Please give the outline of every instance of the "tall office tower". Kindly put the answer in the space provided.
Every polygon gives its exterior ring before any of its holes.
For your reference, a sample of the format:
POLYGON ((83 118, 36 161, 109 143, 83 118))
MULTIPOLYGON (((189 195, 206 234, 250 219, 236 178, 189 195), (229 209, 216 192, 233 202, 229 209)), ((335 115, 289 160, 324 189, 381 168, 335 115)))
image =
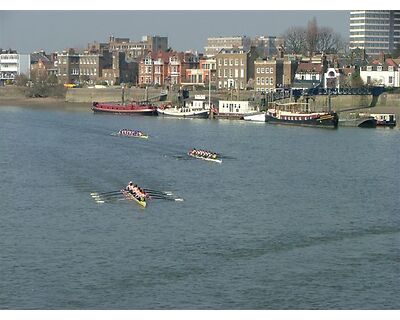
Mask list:
POLYGON ((378 55, 383 52, 384 53, 392 52, 400 41, 400 11, 380 10, 366 10, 362 11, 350 11, 350 49, 360 48, 365 50, 366 54, 371 56, 378 55))

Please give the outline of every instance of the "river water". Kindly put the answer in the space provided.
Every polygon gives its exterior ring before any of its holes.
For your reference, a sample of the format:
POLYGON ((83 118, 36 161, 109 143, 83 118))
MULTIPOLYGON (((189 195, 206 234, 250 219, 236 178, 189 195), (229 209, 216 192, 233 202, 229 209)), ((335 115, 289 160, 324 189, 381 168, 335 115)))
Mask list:
POLYGON ((0 111, 0 309, 400 309, 400 285, 399 150, 400 130, 347 128, 335 130, 283 126, 222 120, 195 120, 139 116, 95 115, 89 110, 81 111, 2 107, 0 111), (184 202, 152 200, 145 209, 130 201, 112 201, 104 204, 96 203, 89 193, 116 190, 133 180, 140 186, 172 192, 184 202), (224 156, 222 164, 184 157, 187 150, 193 147, 217 151, 224 156), (121 128, 139 129, 151 135, 148 140, 110 136, 121 128))

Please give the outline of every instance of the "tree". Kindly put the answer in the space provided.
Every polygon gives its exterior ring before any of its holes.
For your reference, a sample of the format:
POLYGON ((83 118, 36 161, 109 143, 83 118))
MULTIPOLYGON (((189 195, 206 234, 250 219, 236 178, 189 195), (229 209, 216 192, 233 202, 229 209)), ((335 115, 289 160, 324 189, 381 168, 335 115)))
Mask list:
POLYGON ((29 80, 27 76, 23 74, 22 74, 15 76, 14 81, 14 83, 18 86, 25 87, 27 84, 29 80))
POLYGON ((283 36, 285 40, 286 50, 289 52, 297 54, 307 54, 311 56, 317 52, 332 53, 336 53, 340 50, 344 50, 344 43, 341 39, 340 35, 336 33, 330 27, 318 27, 316 18, 315 17, 308 22, 307 28, 301 27, 292 27, 286 30, 283 36))
POLYGON ((58 84, 58 79, 56 75, 54 74, 52 74, 48 76, 46 81, 48 85, 53 86, 57 86, 58 84))
POLYGON ((337 53, 339 50, 343 46, 340 35, 336 33, 331 29, 333 28, 325 27, 321 27, 318 31, 317 45, 316 49, 320 52, 329 53, 337 53))
POLYGON ((364 85, 364 83, 361 77, 360 76, 359 68, 355 68, 357 69, 352 73, 351 78, 351 86, 352 88, 356 88, 363 87, 364 85))
POLYGON ((306 37, 306 48, 310 56, 312 56, 317 50, 318 43, 319 37, 319 31, 316 19, 314 16, 313 19, 308 22, 306 37))
POLYGON ((302 27, 292 27, 287 30, 283 36, 285 40, 286 50, 291 53, 295 54, 299 54, 304 52, 305 48, 306 34, 306 30, 302 27))

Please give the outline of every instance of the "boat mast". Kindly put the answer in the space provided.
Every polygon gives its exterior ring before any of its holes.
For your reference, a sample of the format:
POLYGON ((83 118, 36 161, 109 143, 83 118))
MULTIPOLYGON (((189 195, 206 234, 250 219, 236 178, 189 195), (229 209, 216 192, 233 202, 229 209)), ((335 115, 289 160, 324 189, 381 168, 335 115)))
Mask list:
POLYGON ((211 113, 211 101, 210 103, 211 97, 211 62, 209 65, 209 76, 208 80, 209 84, 209 93, 208 102, 208 106, 210 110, 211 113))
POLYGON ((331 110, 331 97, 330 90, 328 90, 328 111, 330 114, 331 110))

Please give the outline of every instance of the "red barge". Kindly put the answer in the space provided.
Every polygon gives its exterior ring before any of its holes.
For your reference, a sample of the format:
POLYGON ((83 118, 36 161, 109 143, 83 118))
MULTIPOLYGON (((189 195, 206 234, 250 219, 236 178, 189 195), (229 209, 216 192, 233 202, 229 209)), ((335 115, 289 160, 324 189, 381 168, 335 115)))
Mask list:
POLYGON ((151 104, 147 103, 133 103, 127 104, 105 103, 93 102, 92 110, 95 112, 119 114, 129 114, 152 115, 157 115, 157 107, 151 104))

